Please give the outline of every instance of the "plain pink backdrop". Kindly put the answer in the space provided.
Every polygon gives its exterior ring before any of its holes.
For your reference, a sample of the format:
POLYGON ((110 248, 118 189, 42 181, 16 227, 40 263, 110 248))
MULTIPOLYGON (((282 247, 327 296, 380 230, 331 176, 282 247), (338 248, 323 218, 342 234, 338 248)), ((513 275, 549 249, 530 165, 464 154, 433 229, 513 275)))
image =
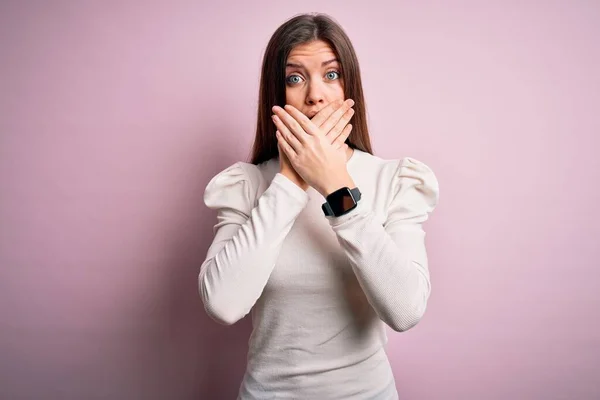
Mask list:
POLYGON ((415 157, 432 167, 440 180, 441 202, 426 226, 433 290, 424 320, 402 335, 389 331, 389 354, 403 400, 600 399, 600 292, 600 189, 600 73, 600 3, 592 1, 325 2, 75 1, 2 1, 0 13, 0 399, 233 399, 243 372, 250 326, 248 317, 233 327, 222 327, 206 317, 197 290, 197 274, 210 243, 215 214, 203 206, 203 190, 212 176, 237 160, 247 160, 254 133, 260 61, 268 39, 278 25, 299 12, 326 11, 341 23, 354 43, 360 61, 375 153, 383 158, 415 157))

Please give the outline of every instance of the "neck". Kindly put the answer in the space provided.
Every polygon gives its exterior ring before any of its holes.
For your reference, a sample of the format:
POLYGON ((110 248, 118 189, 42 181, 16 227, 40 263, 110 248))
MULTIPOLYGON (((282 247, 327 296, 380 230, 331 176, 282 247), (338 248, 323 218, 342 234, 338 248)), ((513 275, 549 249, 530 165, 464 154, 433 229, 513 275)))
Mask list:
POLYGON ((346 149, 347 161, 352 157, 352 156, 355 150, 349 147, 346 149))

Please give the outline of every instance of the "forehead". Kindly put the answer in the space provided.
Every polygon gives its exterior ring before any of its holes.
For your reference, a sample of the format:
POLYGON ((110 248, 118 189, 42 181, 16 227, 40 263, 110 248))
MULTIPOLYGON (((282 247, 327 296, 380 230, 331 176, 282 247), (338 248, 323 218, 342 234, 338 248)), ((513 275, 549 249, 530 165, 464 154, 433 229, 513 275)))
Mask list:
POLYGON ((331 46, 327 42, 320 40, 310 42, 295 46, 291 51, 288 57, 288 61, 294 61, 294 60, 302 62, 317 61, 322 61, 329 60, 337 57, 331 46))

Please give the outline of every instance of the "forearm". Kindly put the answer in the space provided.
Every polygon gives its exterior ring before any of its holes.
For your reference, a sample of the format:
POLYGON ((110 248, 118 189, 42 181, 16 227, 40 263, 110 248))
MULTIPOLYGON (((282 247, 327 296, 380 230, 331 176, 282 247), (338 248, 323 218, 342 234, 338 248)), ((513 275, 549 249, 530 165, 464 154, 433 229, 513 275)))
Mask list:
POLYGON ((381 224, 377 223, 372 212, 357 207, 355 216, 348 214, 337 219, 332 226, 337 235, 340 244, 348 258, 369 302, 380 318, 394 330, 403 331, 410 329, 419 321, 425 311, 430 291, 430 284, 424 240, 425 234, 419 225, 409 226, 390 235, 381 224))
POLYGON ((224 324, 233 324, 247 314, 260 296, 276 263, 282 243, 289 232, 295 220, 306 204, 307 200, 304 192, 292 182, 277 174, 271 185, 259 199, 249 218, 241 225, 230 224, 220 228, 200 270, 199 279, 199 289, 208 314, 216 320, 224 324))
POLYGON ((292 182, 302 189, 306 191, 310 186, 298 175, 296 171, 285 168, 284 168, 282 169, 281 169, 280 173, 286 177, 292 182))

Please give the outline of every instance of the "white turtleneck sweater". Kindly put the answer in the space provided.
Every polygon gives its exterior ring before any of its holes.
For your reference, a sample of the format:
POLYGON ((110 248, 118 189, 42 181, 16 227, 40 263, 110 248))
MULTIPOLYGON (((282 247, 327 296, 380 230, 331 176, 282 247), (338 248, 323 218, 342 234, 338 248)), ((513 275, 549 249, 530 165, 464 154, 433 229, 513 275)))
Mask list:
POLYGON ((306 192, 279 172, 279 160, 275 158, 258 165, 238 161, 214 176, 205 188, 204 201, 208 207, 217 211, 214 239, 199 272, 199 291, 207 312, 216 321, 229 326, 251 312, 253 329, 249 342, 246 372, 240 386, 238 400, 301 399, 319 400, 336 399, 366 399, 389 400, 398 398, 393 375, 385 350, 387 340, 385 324, 399 332, 410 329, 423 317, 431 289, 423 225, 437 204, 439 193, 438 181, 430 168, 414 158, 386 160, 355 149, 347 164, 348 171, 363 195, 355 209, 339 217, 326 217, 321 210, 325 198, 311 187, 306 192))

